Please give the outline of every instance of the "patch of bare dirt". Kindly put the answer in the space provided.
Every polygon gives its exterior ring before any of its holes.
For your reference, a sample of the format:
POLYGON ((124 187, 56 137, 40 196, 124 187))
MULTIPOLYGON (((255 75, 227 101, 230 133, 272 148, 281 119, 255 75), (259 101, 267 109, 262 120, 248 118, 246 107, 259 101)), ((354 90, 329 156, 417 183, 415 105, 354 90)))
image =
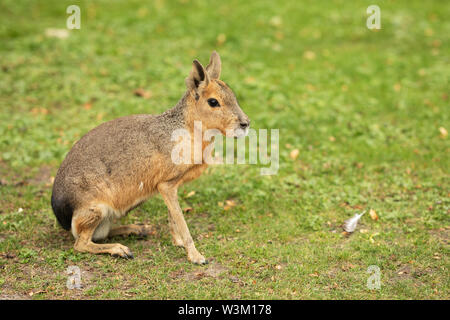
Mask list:
POLYGON ((410 264, 404 264, 399 266, 399 267, 394 273, 391 278, 392 281, 395 281, 411 279, 417 280, 426 275, 429 275, 434 273, 433 269, 429 267, 425 268, 422 268, 416 267, 410 264))
POLYGON ((32 185, 44 185, 48 186, 52 185, 54 178, 52 174, 53 168, 49 166, 45 165, 44 165, 39 168, 37 173, 34 176, 27 180, 28 183, 32 185))
POLYGON ((31 298, 29 296, 18 294, 13 293, 11 294, 0 294, 0 300, 30 300, 31 298))
POLYGON ((22 175, 15 171, 5 162, 1 160, 0 161, 0 188, 3 186, 10 186, 8 185, 17 186, 21 186, 26 184, 26 181, 24 180, 22 175))
POLYGON ((444 228, 435 229, 430 231, 431 235, 438 239, 441 242, 444 244, 448 245, 450 242, 450 227, 442 227, 444 228))
POLYGON ((32 265, 15 264, 20 267, 20 271, 15 275, 15 279, 7 279, 2 288, 2 292, 0 295, 0 300, 24 300, 33 299, 38 296, 45 297, 45 299, 83 299, 90 298, 85 294, 85 290, 96 284, 96 280, 99 276, 92 267, 80 265, 81 277, 81 289, 70 289, 66 288, 66 282, 69 276, 66 270, 55 270, 52 268, 43 267, 36 264, 32 265), (29 281, 37 278, 36 285, 25 291, 18 291, 10 281, 19 282, 29 281))
POLYGON ((54 168, 48 165, 44 165, 38 168, 37 172, 30 177, 31 174, 27 173, 19 172, 10 168, 8 164, 0 160, 0 187, 5 186, 15 186, 13 187, 28 185, 40 185, 51 186, 53 182, 54 178, 54 168))
POLYGON ((220 264, 215 262, 210 262, 207 269, 197 270, 187 273, 182 270, 177 270, 169 275, 174 279, 181 279, 189 281, 199 280, 206 277, 218 278, 224 275, 228 272, 228 268, 227 268, 220 264))

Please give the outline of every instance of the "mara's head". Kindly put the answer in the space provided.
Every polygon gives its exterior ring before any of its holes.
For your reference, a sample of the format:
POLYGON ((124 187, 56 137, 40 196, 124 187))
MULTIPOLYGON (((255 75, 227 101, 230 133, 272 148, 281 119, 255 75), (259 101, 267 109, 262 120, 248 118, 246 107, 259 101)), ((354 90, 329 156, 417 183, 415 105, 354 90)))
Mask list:
POLYGON ((233 91, 222 81, 219 78, 221 71, 221 62, 219 54, 214 51, 211 55, 209 63, 205 69, 197 59, 193 61, 192 71, 186 80, 186 83, 189 94, 188 115, 191 121, 201 121, 202 128, 219 130, 222 134, 231 137, 241 137, 247 135, 249 130, 250 120, 240 107, 233 91))

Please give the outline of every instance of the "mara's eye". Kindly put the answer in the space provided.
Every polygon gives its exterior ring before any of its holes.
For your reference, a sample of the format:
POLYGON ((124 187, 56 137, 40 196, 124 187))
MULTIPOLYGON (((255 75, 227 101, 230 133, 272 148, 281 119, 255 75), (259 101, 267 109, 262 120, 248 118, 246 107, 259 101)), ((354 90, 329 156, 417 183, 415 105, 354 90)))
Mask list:
POLYGON ((215 99, 213 98, 208 99, 207 101, 209 105, 209 106, 214 107, 218 107, 220 106, 219 102, 215 99))

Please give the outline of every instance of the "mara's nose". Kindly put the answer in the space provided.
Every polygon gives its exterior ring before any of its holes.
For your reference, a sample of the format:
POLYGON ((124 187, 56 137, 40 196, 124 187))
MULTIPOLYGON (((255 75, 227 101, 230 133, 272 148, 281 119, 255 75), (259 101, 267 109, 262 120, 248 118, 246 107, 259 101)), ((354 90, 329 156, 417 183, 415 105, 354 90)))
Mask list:
POLYGON ((250 123, 250 120, 245 120, 247 121, 241 121, 240 124, 241 129, 245 129, 249 127, 250 123))

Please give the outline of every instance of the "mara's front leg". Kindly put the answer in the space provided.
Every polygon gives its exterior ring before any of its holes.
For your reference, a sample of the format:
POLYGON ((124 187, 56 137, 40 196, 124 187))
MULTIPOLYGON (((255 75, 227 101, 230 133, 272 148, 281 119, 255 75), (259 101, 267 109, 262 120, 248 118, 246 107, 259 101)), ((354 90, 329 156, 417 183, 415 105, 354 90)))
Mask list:
POLYGON ((177 187, 170 183, 165 182, 158 184, 158 190, 162 196, 166 205, 167 205, 169 212, 169 219, 171 226, 171 230, 175 239, 180 239, 183 246, 187 250, 188 260, 197 264, 207 264, 206 260, 203 255, 201 255, 195 247, 194 243, 185 220, 181 209, 178 202, 177 191, 177 187))

